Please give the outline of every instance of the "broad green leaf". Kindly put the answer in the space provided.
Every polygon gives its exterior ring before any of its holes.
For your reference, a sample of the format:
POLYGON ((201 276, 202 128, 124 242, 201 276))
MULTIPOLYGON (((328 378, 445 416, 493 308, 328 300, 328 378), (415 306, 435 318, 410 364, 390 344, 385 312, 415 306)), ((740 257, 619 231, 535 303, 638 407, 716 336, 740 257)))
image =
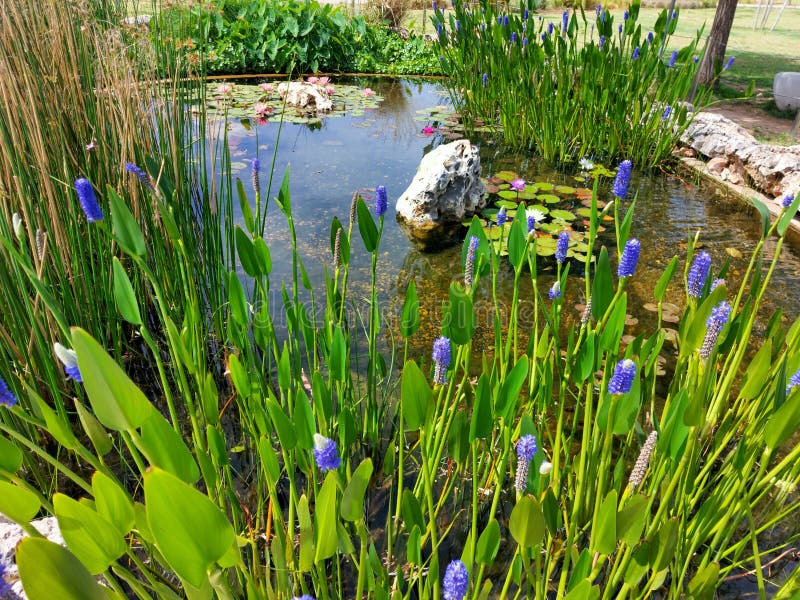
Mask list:
POLYGON ((601 351, 610 351, 615 353, 619 345, 620 340, 624 330, 626 317, 627 305, 627 294, 625 291, 618 299, 614 306, 604 329, 600 334, 599 343, 599 347, 601 351))
POLYGON ((82 563, 66 548, 42 538, 24 538, 16 549, 16 560, 26 596, 30 600, 108 600, 109 597, 105 588, 100 585, 82 563))
POLYGON ((335 254, 336 236, 338 231, 342 231, 340 238, 340 257, 342 264, 347 265, 350 259, 350 245, 347 232, 337 217, 334 217, 331 223, 330 238, 330 248, 332 256, 335 254))
POLYGON ((126 546, 122 531, 93 509, 63 494, 58 493, 53 498, 54 513, 57 518, 60 531, 71 552, 84 564, 89 572, 94 575, 102 573, 118 558, 125 552, 126 546))
POLYGON ((500 544, 500 527, 498 522, 493 517, 483 531, 477 541, 476 554, 475 558, 478 563, 485 565, 490 565, 494 560, 498 552, 500 544))
POLYGON ((755 197, 751 197, 750 200, 755 207, 758 211, 761 217, 762 225, 762 234, 764 237, 768 233, 770 226, 770 216, 769 211, 765 204, 755 197))
POLYGON ((139 327, 142 323, 141 316, 133 287, 124 268, 117 257, 113 257, 113 281, 114 295, 116 306, 121 316, 128 322, 139 327))
POLYGON ((236 354, 230 354, 228 357, 228 368, 234 388, 242 398, 246 398, 250 396, 251 390, 251 386, 248 372, 244 365, 236 354))
POLYGON ((178 477, 190 485, 196 483, 200 475, 199 470, 187 446, 182 438, 158 411, 153 411, 150 417, 142 424, 141 433, 137 446, 151 464, 178 477))
POLYGON ((338 548, 336 499, 337 483, 337 475, 335 471, 329 471, 318 493, 315 504, 316 536, 315 561, 317 563, 334 555, 338 548))
POLYGON ((59 415, 32 389, 28 387, 28 396, 33 406, 33 410, 44 419, 46 431, 62 446, 68 449, 73 450, 81 446, 75 436, 69 423, 59 415))
POLYGON ((659 529, 655 539, 655 544, 657 548, 654 558, 649 565, 654 572, 658 572, 666 568, 669 564, 675 552, 677 546, 679 533, 678 526, 678 518, 675 517, 664 522, 659 529))
POLYGON ((509 522, 509 530, 515 541, 523 548, 527 549, 540 544, 545 533, 545 523, 541 507, 534 497, 530 496, 523 496, 517 503, 512 511, 509 522))
POLYGON ((527 218, 524 210, 518 210, 512 223, 509 231, 507 245, 509 260, 512 265, 515 269, 519 269, 526 257, 527 237, 527 218))
POLYGON ((426 529, 424 520, 418 500, 411 490, 406 488, 403 492, 401 511, 406 530, 410 532, 413 527, 417 527, 421 531, 426 529))
POLYGON ((243 269, 248 276, 255 277, 261 275, 260 264, 256 257, 254 245, 247 233, 238 226, 235 229, 235 238, 237 254, 243 269))
POLYGON ((448 435, 447 446, 448 450, 448 454, 456 463, 461 464, 465 461, 469 454, 470 447, 469 438, 469 421, 465 411, 458 411, 453 419, 448 435))
POLYGON ((244 289, 235 271, 231 271, 228 280, 228 300, 230 307, 231 315, 234 321, 240 325, 247 326, 249 319, 248 309, 244 289))
POLYGON ((242 181, 238 176, 236 179, 236 184, 241 215, 249 232, 252 233, 255 231, 255 224, 253 212, 242 181))
POLYGON ((333 339, 331 344, 329 362, 329 369, 332 378, 337 381, 344 381, 347 365, 347 356, 346 345, 343 333, 341 327, 337 326, 334 331, 333 339))
POLYGON ((123 250, 130 255, 142 257, 146 254, 146 245, 144 236, 135 218, 129 209, 113 188, 108 185, 107 192, 111 209, 113 230, 114 238, 123 250))
POLYGON ((289 183, 290 179, 290 165, 287 164, 282 180, 277 199, 277 202, 283 213, 289 218, 291 217, 291 200, 289 183))
POLYGON ((449 307, 442 324, 446 335, 453 343, 461 345, 466 344, 471 340, 475 327, 475 320, 472 299, 462 286, 455 282, 450 285, 448 294, 449 298, 449 307))
POLYGON ((301 391, 296 394, 293 417, 298 443, 298 447, 308 450, 312 449, 314 445, 313 438, 316 428, 310 401, 304 392, 301 391))
POLYGON ((144 491, 148 522, 158 548, 175 573, 195 587, 199 587, 206 580, 208 571, 216 561, 223 557, 235 541, 233 529, 224 514, 208 497, 176 477, 158 468, 151 468, 144 476, 144 491))
POLYGON ((277 432, 282 447, 287 451, 293 449, 297 444, 297 437, 292 423, 283 410, 274 398, 270 397, 266 401, 267 410, 274 427, 277 432))
POLYGON ((772 340, 768 338, 764 343, 750 363, 743 377, 743 384, 738 397, 751 400, 757 397, 761 390, 768 381, 768 375, 772 365, 772 340))
POLYGON ((136 429, 148 418, 153 410, 152 406, 143 393, 126 374, 122 369, 87 332, 79 328, 72 328, 72 345, 77 355, 79 368, 82 375, 84 388, 89 398, 95 416, 105 427, 120 431, 136 429))
POLYGON ((407 559, 410 564, 417 565, 422 565, 421 550, 421 537, 420 528, 416 525, 414 525, 409 534, 407 542, 407 559))
POLYGON ((662 302, 668 285, 676 269, 678 262, 678 258, 676 254, 672 259, 660 277, 654 289, 654 295, 657 301, 662 302))
POLYGON ((770 416, 765 429, 765 441, 767 448, 774 451, 790 438, 800 427, 800 395, 796 387, 783 404, 770 416))
POLYGON ((367 251, 371 253, 376 250, 378 242, 378 230, 369 209, 363 199, 359 198, 357 202, 357 218, 359 231, 367 251))
POLYGON ((340 511, 342 518, 348 521, 356 521, 364 517, 364 499, 373 471, 373 465, 370 458, 365 458, 354 472, 343 494, 340 511))
POLYGON ((582 579, 564 598, 564 600, 597 600, 600 596, 600 590, 598 586, 592 586, 592 580, 588 579, 582 579))
POLYGON ((635 494, 626 500, 624 506, 621 507, 617 515, 617 537, 632 547, 638 542, 644 527, 647 515, 648 503, 648 498, 641 494, 635 494))
POLYGON ((493 424, 492 412, 491 385, 487 374, 483 373, 478 381, 472 413, 469 436, 469 442, 471 443, 478 439, 487 439, 491 433, 493 424))
POLYGON ((314 530, 309 509, 308 498, 304 493, 300 498, 297 504, 297 510, 299 526, 299 568, 301 572, 308 572, 313 569, 315 548, 314 530))
POLYGON ((401 379, 401 405, 405 428, 408 432, 417 430, 425 424, 432 399, 432 392, 425 376, 414 360, 408 360, 404 367, 401 379))
POLYGON ((20 524, 27 524, 38 512, 41 506, 38 496, 33 491, 6 481, 0 481, 0 514, 4 515, 10 519, 20 524))
POLYGON ((263 238, 255 238, 253 245, 256 259, 259 265, 259 271, 264 274, 268 275, 272 269, 272 264, 270 250, 263 238))
POLYGON ((602 247, 598 258, 592 285, 592 294, 591 298, 592 314, 595 320, 600 320, 605 313, 609 305, 614 294, 611 269, 607 249, 602 247))
POLYGON ((0 434, 0 469, 8 473, 15 473, 21 465, 23 460, 23 456, 21 450, 13 443, 0 434))
POLYGON ((512 412, 517 403, 517 399, 528 374, 528 360, 527 356, 522 356, 508 374, 503 382, 495 402, 494 414, 508 420, 509 416, 512 412))
POLYGON ((714 562, 709 564, 698 570, 688 585, 688 594, 694 600, 713 600, 716 591, 720 567, 719 563, 714 562))
POLYGON ((419 303, 415 283, 412 279, 408 285, 402 310, 400 327, 403 338, 408 339, 418 330, 420 324, 419 311, 419 303))
POLYGON ((92 489, 95 500, 95 506, 98 513, 114 525, 123 535, 127 535, 134 526, 135 520, 133 501, 121 487, 107 475, 99 471, 94 474, 92 481, 92 489))
POLYGON ((616 490, 611 490, 606 496, 599 508, 599 512, 595 516, 591 538, 591 545, 593 552, 597 552, 601 554, 610 555, 616 550, 617 542, 617 527, 616 523, 617 515, 617 504, 618 498, 616 490))
POLYGON ((649 565, 656 550, 651 542, 643 542, 633 551, 633 558, 628 564, 623 576, 625 583, 632 587, 636 587, 649 569, 649 565))

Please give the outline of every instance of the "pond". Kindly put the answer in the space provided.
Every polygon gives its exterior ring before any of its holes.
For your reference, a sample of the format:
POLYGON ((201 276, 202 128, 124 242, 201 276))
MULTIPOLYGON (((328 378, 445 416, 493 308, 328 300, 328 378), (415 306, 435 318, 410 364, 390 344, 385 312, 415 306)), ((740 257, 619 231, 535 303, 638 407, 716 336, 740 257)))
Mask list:
MULTIPOLYGON (((266 189, 269 165, 277 144, 272 197, 276 194, 283 171, 290 165, 292 205, 298 234, 299 251, 315 289, 322 289, 325 265, 331 269, 330 228, 334 216, 347 225, 353 193, 360 191, 369 205, 376 185, 386 186, 390 200, 380 247, 377 283, 387 341, 400 335, 394 330, 409 280, 415 280, 419 296, 422 326, 413 341, 412 353, 428 355, 433 339, 439 334, 449 283, 462 277, 461 246, 434 253, 420 252, 411 244, 395 221, 394 203, 410 183, 423 156, 438 144, 446 143, 458 134, 425 117, 443 118, 439 107, 448 103, 445 90, 434 81, 376 78, 346 80, 360 91, 369 87, 377 99, 346 114, 307 123, 284 123, 280 132, 278 120, 228 118, 228 139, 234 175, 240 177, 252 198, 250 160, 258 154, 262 165, 262 188, 266 189)), ((628 197, 638 196, 630 235, 639 238, 643 247, 638 271, 628 285, 630 318, 626 333, 652 332, 656 325, 652 289, 673 254, 684 258, 688 239, 700 230, 700 245, 713 256, 712 273, 716 274, 729 261, 727 277, 729 290, 737 287, 759 235, 760 225, 752 210, 712 186, 694 181, 690 174, 663 175, 634 173, 628 197)), ((479 140, 483 174, 487 178, 502 170, 512 171, 528 181, 544 181, 563 186, 592 186, 573 172, 560 172, 528 156, 497 146, 487 135, 479 140)), ((764 318, 780 307, 787 326, 800 312, 796 283, 800 268, 800 254, 786 247, 769 291, 764 318)), ((270 201, 266 236, 274 262, 273 280, 291 284, 291 247, 288 226, 276 203, 270 201)), ((355 233, 351 259, 350 297, 355 303, 354 309, 366 315, 369 292, 369 255, 355 233)), ((476 294, 477 337, 492 335, 492 303, 487 281, 476 294)), ((680 314, 685 296, 681 282, 683 259, 667 293, 666 326, 672 315, 680 314)), ((565 289, 565 322, 574 322, 579 316, 583 299, 580 286, 565 289)), ((544 261, 539 283, 544 297, 556 275, 551 263, 544 261)), ((510 303, 512 279, 510 268, 498 286, 510 303)), ((611 179, 602 179, 600 197, 609 201, 611 179)), ((273 283, 273 306, 279 307, 280 286, 273 283)), ((600 237, 613 256, 613 234, 600 237)), ((580 209, 579 202, 565 198, 563 208, 580 209)), ((273 314, 274 323, 280 327, 281 314, 273 314)))

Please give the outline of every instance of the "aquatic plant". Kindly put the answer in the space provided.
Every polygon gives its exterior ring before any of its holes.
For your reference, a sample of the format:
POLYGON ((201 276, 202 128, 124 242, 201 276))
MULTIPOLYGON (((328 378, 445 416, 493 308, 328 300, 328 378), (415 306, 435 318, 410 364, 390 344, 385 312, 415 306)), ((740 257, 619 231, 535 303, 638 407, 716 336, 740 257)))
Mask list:
MULTIPOLYGON (((437 29, 450 32, 435 37, 452 102, 468 121, 481 121, 494 126, 505 141, 516 147, 532 148, 550 162, 573 162, 589 154, 608 161, 626 156, 642 168, 653 167, 668 158, 678 138, 693 117, 686 104, 698 65, 692 61, 701 39, 701 32, 673 54, 663 52, 673 42, 678 19, 670 19, 666 10, 660 13, 652 32, 644 33, 638 21, 639 3, 631 4, 619 23, 607 9, 589 16, 582 10, 564 11, 558 27, 546 20, 524 19, 525 10, 535 10, 535 2, 522 2, 517 13, 506 6, 481 1, 478 11, 469 2, 457 1, 452 11, 435 11, 431 19, 437 29), (662 119, 665 105, 671 107, 669 120, 662 119), (524 44, 514 43, 515 38, 528 40, 524 44)), ((708 102, 708 90, 700 89, 693 99, 695 110, 708 102)))

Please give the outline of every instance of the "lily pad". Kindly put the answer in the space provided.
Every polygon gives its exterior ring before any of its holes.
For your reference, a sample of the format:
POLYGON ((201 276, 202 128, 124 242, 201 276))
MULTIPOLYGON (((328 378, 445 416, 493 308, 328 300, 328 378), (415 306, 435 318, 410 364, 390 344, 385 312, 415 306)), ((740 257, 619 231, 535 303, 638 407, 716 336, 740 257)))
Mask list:
POLYGON ((559 185, 555 187, 555 191, 561 194, 572 194, 575 192, 575 188, 574 188, 570 186, 563 185, 559 185))
POLYGON ((517 174, 511 171, 501 171, 497 173, 494 176, 505 181, 510 182, 520 177, 517 174))
POLYGON ((539 191, 550 191, 554 189, 554 185, 551 183, 543 181, 538 181, 534 184, 539 191))
POLYGON ((500 208, 513 209, 517 209, 518 205, 518 203, 517 202, 513 202, 509 200, 501 200, 497 202, 496 203, 497 207, 500 208))
POLYGON ((550 211, 550 216, 555 219, 559 219, 567 221, 571 221, 575 219, 576 215, 570 212, 563 210, 557 210, 559 209, 550 211))
POLYGON ((561 198, 555 195, 551 194, 541 194, 537 196, 537 199, 543 202, 550 204, 561 202, 561 198))

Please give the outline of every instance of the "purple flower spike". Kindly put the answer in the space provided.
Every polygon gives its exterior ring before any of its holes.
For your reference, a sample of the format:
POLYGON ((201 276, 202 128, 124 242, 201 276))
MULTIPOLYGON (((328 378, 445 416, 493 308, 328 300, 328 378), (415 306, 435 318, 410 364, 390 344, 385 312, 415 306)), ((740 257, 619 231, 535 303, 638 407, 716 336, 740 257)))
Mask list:
POLYGON ((556 280, 550 289, 548 293, 550 300, 554 300, 558 298, 562 295, 560 284, 560 281, 556 280))
POLYGON ((387 198, 387 194, 385 186, 381 185, 376 187, 375 196, 375 211, 377 216, 381 217, 386 213, 388 202, 387 198))
POLYGON ((518 460, 528 462, 532 460, 537 451, 537 446, 535 436, 531 435, 523 435, 519 440, 516 447, 516 452, 518 460))
POLYGON ((496 216, 497 225, 502 227, 506 223, 507 219, 507 212, 505 207, 501 207, 496 216))
POLYGON ((450 340, 447 337, 441 336, 434 341, 433 348, 432 357, 435 363, 434 380, 434 384, 439 385, 443 385, 447 383, 446 374, 448 368, 450 364, 451 354, 450 340))
POLYGON ((147 187, 150 187, 150 180, 148 174, 142 169, 135 164, 129 162, 125 164, 125 167, 128 172, 137 176, 141 183, 147 187))
POLYGON ((454 560, 447 566, 443 580, 442 587, 444 600, 463 600, 467 593, 469 585, 469 574, 467 569, 463 562, 459 560, 454 560))
POLYGON ((254 158, 251 163, 251 172, 252 180, 254 191, 256 195, 260 195, 260 161, 258 158, 254 158))
POLYGON ((625 10, 623 16, 624 21, 626 21, 630 18, 630 14, 628 10, 625 10))
POLYGON ((86 178, 80 178, 75 180, 74 184, 78 197, 80 205, 87 218, 87 221, 91 223, 103 220, 104 216, 103 212, 98 203, 91 184, 86 178))
POLYGON ((474 282, 474 265, 475 257, 479 244, 479 238, 476 236, 471 236, 467 252, 465 266, 465 285, 467 289, 471 289, 474 282))
POLYGON ((646 39, 647 39, 647 43, 652 43, 654 35, 653 32, 649 32, 646 39))
POLYGON ((638 262, 640 251, 640 242, 636 238, 630 239, 626 242, 618 267, 618 276, 621 278, 625 278, 633 276, 638 262))
POLYGON ((720 332, 728 321, 730 316, 731 308, 726 301, 722 301, 713 308, 707 322, 707 331, 702 345, 699 352, 701 358, 705 359, 709 358, 716 344, 720 332))
POLYGON ((628 188, 630 180, 632 168, 632 162, 629 160, 623 160, 620 164, 612 186, 612 192, 615 197, 622 199, 627 195, 628 188))
POLYGON ((483 73, 482 78, 482 84, 484 88, 486 88, 488 84, 488 75, 487 73, 483 73))
POLYGON ((734 63, 735 60, 735 56, 731 56, 726 63, 722 71, 726 71, 730 69, 734 63))
POLYGON ((529 17, 529 10, 527 9, 525 9, 523 13, 523 21, 526 21, 529 17))
POLYGON ((554 25, 552 22, 548 24, 547 34, 549 35, 553 33, 554 29, 554 25))
POLYGON ((673 68, 675 65, 678 55, 678 51, 676 50, 672 52, 668 66, 669 68, 673 68))
POLYGON ((638 46, 634 48, 632 55, 632 60, 636 60, 639 58, 640 50, 638 46))
POLYGON ((624 359, 617 364, 608 385, 608 392, 611 394, 625 394, 630 392, 636 373, 636 365, 634 361, 630 359, 624 359))
POLYGON ((555 255, 558 264, 563 264, 567 258, 567 254, 570 240, 568 231, 564 230, 559 233, 557 243, 555 255))
POLYGON ((599 39, 598 49, 602 50, 603 47, 606 39, 604 35, 601 35, 599 39))
POLYGON ((56 355, 61 362, 68 377, 79 383, 82 383, 82 377, 78 367, 77 356, 74 350, 68 349, 58 342, 54 343, 54 350, 56 355))
POLYGON ((323 471, 331 471, 339 468, 341 464, 341 459, 339 456, 337 446, 334 441, 319 434, 314 434, 314 446, 313 453, 317 466, 323 471))
POLYGON ((292 600, 315 600, 315 598, 313 596, 306 594, 303 595, 299 597, 296 597, 292 600))
POLYGON ((512 44, 516 42, 517 38, 517 36, 516 32, 512 32, 510 36, 510 41, 512 44))
POLYGON ((793 388, 800 385, 800 369, 798 369, 791 377, 788 384, 786 388, 786 394, 789 395, 793 388))
POLYGON ((568 25, 569 19, 569 14, 567 10, 564 10, 562 14, 562 33, 566 33, 568 25))
POLYGON ((17 398, 13 392, 10 389, 4 380, 0 376, 0 406, 4 406, 8 408, 11 408, 17 404, 17 398))
POLYGON ((721 285, 726 285, 726 280, 722 278, 720 278, 713 280, 710 287, 710 291, 712 291, 721 285))
POLYGON ((795 199, 795 195, 793 194, 786 194, 783 199, 781 203, 782 207, 787 208, 793 203, 795 199))
POLYGON ((687 282, 688 294, 695 298, 700 298, 711 266, 711 255, 707 252, 700 252, 694 259, 688 275, 687 282))
POLYGON ((667 120, 670 116, 672 111, 672 107, 671 106, 667 106, 664 111, 662 115, 662 120, 667 120))

